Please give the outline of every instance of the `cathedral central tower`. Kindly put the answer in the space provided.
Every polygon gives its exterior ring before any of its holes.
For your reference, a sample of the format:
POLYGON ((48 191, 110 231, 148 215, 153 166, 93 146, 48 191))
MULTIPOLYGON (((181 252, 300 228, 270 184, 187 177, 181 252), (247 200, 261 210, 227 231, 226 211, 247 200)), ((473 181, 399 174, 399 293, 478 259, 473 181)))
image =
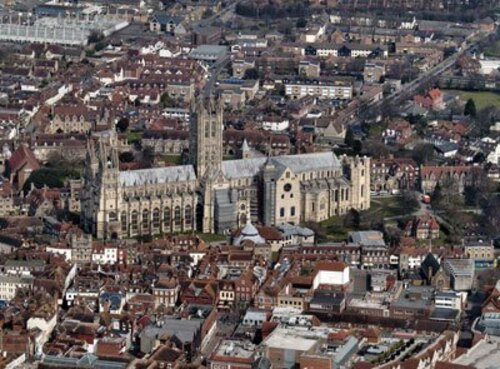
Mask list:
POLYGON ((214 173, 220 171, 222 167, 223 151, 223 110, 220 103, 211 98, 208 102, 204 102, 201 98, 197 102, 191 117, 190 142, 190 161, 195 168, 198 179, 204 178, 210 172, 214 173))

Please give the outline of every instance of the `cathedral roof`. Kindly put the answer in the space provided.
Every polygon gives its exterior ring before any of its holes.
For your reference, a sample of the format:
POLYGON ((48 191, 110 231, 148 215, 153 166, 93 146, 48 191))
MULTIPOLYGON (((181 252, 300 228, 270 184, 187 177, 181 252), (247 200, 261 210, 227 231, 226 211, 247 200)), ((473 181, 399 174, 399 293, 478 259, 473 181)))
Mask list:
MULTIPOLYGON (((270 162, 283 169, 286 167, 291 169, 294 173, 298 174, 305 171, 324 170, 341 169, 341 164, 336 155, 332 152, 321 152, 319 153, 314 153, 295 155, 278 156, 269 158, 270 162)), ((223 171, 227 179, 250 177, 257 175, 268 158, 264 157, 255 158, 223 161, 223 171)))
POLYGON ((196 175, 192 165, 183 165, 181 166, 176 166, 159 168, 155 168, 120 172, 120 181, 122 186, 134 186, 139 185, 160 183, 175 182, 192 181, 196 180, 196 175))
POLYGON ((256 158, 250 158, 246 159, 223 161, 223 171, 226 178, 231 179, 237 178, 252 177, 258 174, 266 161, 268 157, 260 157, 256 158))

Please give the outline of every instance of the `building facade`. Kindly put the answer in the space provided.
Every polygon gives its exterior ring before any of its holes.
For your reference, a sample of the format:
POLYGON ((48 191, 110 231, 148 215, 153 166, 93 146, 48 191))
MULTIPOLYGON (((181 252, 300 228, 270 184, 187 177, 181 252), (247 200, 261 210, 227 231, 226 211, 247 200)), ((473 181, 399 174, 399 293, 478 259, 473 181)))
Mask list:
POLYGON ((370 159, 366 157, 343 157, 339 159, 333 152, 328 152, 270 157, 247 157, 237 160, 223 161, 223 119, 221 106, 212 101, 208 104, 198 103, 192 117, 190 137, 190 164, 170 167, 125 171, 120 171, 116 137, 112 134, 88 143, 87 164, 81 196, 81 216, 84 229, 99 238, 120 238, 197 230, 222 233, 251 221, 260 221, 268 225, 297 224, 306 221, 318 222, 333 216, 347 213, 351 209, 364 210, 370 207, 370 159))

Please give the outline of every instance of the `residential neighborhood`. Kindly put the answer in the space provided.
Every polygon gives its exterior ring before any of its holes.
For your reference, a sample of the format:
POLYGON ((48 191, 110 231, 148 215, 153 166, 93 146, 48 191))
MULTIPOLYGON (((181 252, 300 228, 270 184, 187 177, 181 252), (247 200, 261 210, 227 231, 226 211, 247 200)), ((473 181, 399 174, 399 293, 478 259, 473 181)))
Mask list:
POLYGON ((496 0, 354 1, 232 0, 3 0, 0 11, 0 368, 43 369, 71 368, 96 369, 497 369, 500 355, 500 3, 496 0))

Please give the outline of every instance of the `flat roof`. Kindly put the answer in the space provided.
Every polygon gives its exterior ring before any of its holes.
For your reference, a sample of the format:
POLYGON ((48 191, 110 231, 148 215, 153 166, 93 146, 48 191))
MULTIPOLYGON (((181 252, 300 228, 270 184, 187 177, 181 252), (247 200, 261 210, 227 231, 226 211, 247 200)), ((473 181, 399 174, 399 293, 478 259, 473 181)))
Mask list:
POLYGON ((263 342, 264 346, 271 348, 292 349, 298 351, 308 351, 317 343, 318 339, 326 339, 332 330, 326 327, 320 328, 313 327, 309 328, 305 327, 277 327, 263 342))
POLYGON ((469 365, 473 366, 477 369, 493 369, 498 368, 498 364, 500 361, 500 350, 498 350, 498 346, 500 343, 500 337, 490 336, 489 335, 488 340, 484 339, 480 341, 474 346, 465 354, 456 359, 453 363, 464 365, 469 365))

